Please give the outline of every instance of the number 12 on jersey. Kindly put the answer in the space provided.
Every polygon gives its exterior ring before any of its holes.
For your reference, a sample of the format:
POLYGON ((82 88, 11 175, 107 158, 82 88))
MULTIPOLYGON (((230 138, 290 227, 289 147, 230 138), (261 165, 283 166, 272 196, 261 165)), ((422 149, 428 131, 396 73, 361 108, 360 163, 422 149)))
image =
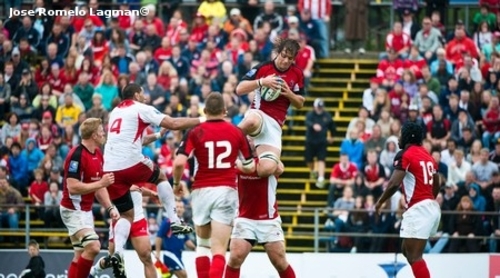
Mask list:
POLYGON ((420 161, 420 165, 422 169, 423 173, 424 184, 433 186, 433 176, 435 172, 435 170, 431 161, 420 161))
POLYGON ((232 149, 231 143, 228 141, 219 141, 215 142, 213 141, 205 142, 205 146, 208 150, 208 169, 228 169, 232 167, 231 162, 223 162, 223 160, 229 157, 231 153, 232 149), (222 148, 225 150, 221 152, 216 152, 216 148, 222 148))

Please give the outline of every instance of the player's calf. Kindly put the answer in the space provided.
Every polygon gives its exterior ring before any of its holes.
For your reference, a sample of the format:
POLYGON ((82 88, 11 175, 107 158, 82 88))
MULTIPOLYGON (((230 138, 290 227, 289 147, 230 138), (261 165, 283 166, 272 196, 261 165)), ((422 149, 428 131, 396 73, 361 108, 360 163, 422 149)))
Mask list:
POLYGON ((286 253, 284 243, 281 241, 274 242, 269 242, 265 244, 265 249, 271 262, 275 268, 279 273, 281 278, 296 278, 295 273, 292 267, 288 262, 286 258, 286 253))

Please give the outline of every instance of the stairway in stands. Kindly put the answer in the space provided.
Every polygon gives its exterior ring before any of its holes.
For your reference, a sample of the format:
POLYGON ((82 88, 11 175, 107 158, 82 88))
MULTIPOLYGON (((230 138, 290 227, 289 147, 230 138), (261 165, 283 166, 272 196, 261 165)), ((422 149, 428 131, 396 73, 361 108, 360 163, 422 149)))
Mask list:
MULTIPOLYGON (((311 86, 308 90, 308 95, 303 109, 294 111, 294 115, 288 118, 294 122, 291 128, 285 128, 283 139, 283 150, 282 159, 285 165, 285 174, 279 179, 278 194, 278 200, 281 212, 288 251, 293 252, 312 252, 314 247, 314 212, 307 208, 326 207, 327 189, 316 189, 314 180, 309 180, 310 172, 304 161, 305 121, 305 114, 312 109, 314 100, 320 96, 325 102, 325 108, 333 115, 337 130, 334 143, 328 147, 328 153, 326 167, 325 180, 329 179, 332 165, 339 160, 340 143, 344 137, 350 120, 356 116, 362 103, 362 95, 364 90, 369 87, 369 79, 375 75, 378 60, 332 59, 318 60, 319 66, 311 80, 311 86)), ((321 213, 320 222, 320 232, 326 219, 321 213)))

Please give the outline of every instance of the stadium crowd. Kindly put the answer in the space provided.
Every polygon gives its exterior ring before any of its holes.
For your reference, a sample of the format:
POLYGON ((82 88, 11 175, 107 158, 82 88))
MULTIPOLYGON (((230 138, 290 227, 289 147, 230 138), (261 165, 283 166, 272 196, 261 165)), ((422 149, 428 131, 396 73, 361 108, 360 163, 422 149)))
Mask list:
MULTIPOLYGON (((123 15, 111 18, 102 18, 88 13, 84 16, 68 17, 13 17, 0 22, 0 114, 4 117, 0 134, 0 204, 8 205, 1 210, 0 227, 19 228, 19 208, 15 207, 27 200, 36 206, 43 205, 50 207, 37 208, 34 217, 44 221, 46 228, 63 228, 58 208, 50 206, 59 204, 62 197, 62 166, 68 151, 80 142, 79 124, 89 117, 101 118, 106 126, 109 112, 120 102, 120 93, 126 84, 134 82, 143 86, 147 102, 171 117, 202 117, 205 97, 212 91, 222 92, 227 108, 227 120, 238 125, 249 106, 249 98, 236 96, 235 88, 239 80, 256 64, 270 59, 274 40, 277 36, 300 40, 301 50, 295 62, 310 78, 316 51, 326 58, 326 29, 323 22, 303 4, 289 7, 284 15, 276 12, 272 1, 265 2, 252 19, 246 19, 239 8, 227 10, 223 2, 209 0, 201 3, 196 13, 184 19, 181 10, 166 9, 160 16, 155 5, 146 5, 149 14, 141 18, 123 15)), ((152 158, 172 179, 172 162, 183 133, 170 131, 159 141, 143 148, 143 154, 152 158)), ((157 209, 147 209, 153 243, 163 213, 157 209)), ((97 0, 90 0, 88 4, 79 4, 81 10, 100 9, 97 0)), ((186 196, 182 199, 186 205, 185 222, 190 220, 189 190, 184 190, 186 196)), ((95 207, 96 220, 106 220, 104 208, 95 207)), ((189 186, 191 170, 188 164, 183 178, 184 186, 189 186)), ((132 3, 123 2, 118 7, 123 10, 134 8, 132 3)), ((36 0, 33 10, 45 7, 44 0, 36 0)), ((159 204, 155 198, 144 197, 144 204, 159 204)), ((157 190, 153 184, 145 184, 149 189, 157 190)), ((72 5, 57 6, 68 10, 72 5)), ((148 129, 147 134, 157 131, 148 129)))
MULTIPOLYGON (((381 54, 376 76, 370 80, 370 87, 363 92, 363 104, 357 117, 350 121, 345 138, 341 144, 340 162, 333 166, 329 184, 328 204, 330 208, 326 228, 340 232, 357 232, 379 234, 398 233, 406 200, 397 194, 386 207, 390 211, 376 218, 373 211, 374 203, 381 194, 394 166, 394 158, 399 150, 398 137, 402 124, 409 121, 422 125, 424 132, 424 146, 432 155, 439 167, 437 171, 441 174, 442 189, 437 199, 441 206, 443 214, 438 235, 430 240, 426 252, 498 252, 497 245, 500 235, 499 216, 472 214, 466 212, 498 212, 500 208, 500 111, 498 90, 499 86, 500 46, 499 12, 491 12, 488 5, 482 5, 479 12, 473 16, 473 29, 467 30, 463 22, 459 19, 452 30, 446 30, 440 19, 440 12, 432 12, 418 21, 411 9, 401 9, 402 22, 394 22, 392 30, 386 37, 386 50, 381 54), (367 209, 362 212, 349 212, 350 209, 367 209), (490 236, 489 240, 478 239, 477 236, 490 236), (447 214, 451 210, 456 214, 447 214)), ((337 237, 334 242, 333 250, 343 252, 387 252, 393 246, 387 238, 337 237)))
MULTIPOLYGON (((211 91, 221 91, 226 102, 228 121, 238 124, 248 108, 251 97, 240 97, 235 94, 236 83, 257 63, 270 59, 273 40, 278 36, 300 39, 301 49, 295 63, 311 78, 315 58, 328 57, 327 28, 323 15, 306 7, 306 1, 287 7, 286 14, 276 12, 272 1, 265 2, 262 11, 247 16, 244 9, 227 9, 222 1, 207 0, 202 2, 196 13, 185 19, 182 12, 173 8, 160 15, 155 5, 147 5, 149 12, 144 18, 121 16, 108 19, 95 16, 44 18, 10 18, 0 23, 0 115, 5 115, 0 135, 0 204, 15 205, 24 203, 25 196, 35 205, 56 205, 61 201, 62 163, 70 148, 79 143, 78 126, 86 117, 99 117, 107 124, 107 115, 120 100, 120 91, 129 81, 143 85, 149 103, 168 115, 198 117, 203 114, 203 100, 211 91)), ((443 210, 470 211, 500 211, 500 177, 498 167, 500 163, 500 107, 498 98, 500 62, 500 17, 484 6, 474 18, 474 28, 468 31, 462 21, 457 21, 453 30, 447 30, 440 20, 439 13, 431 13, 419 23, 411 10, 401 9, 402 21, 395 23, 386 40, 386 48, 375 75, 363 96, 363 105, 357 118, 352 119, 341 148, 340 162, 333 167, 329 183, 328 206, 335 209, 327 226, 337 231, 396 233, 404 205, 398 196, 388 205, 392 211, 379 218, 373 217, 373 206, 390 174, 394 157, 399 149, 397 139, 402 122, 415 121, 425 127, 425 145, 439 163, 439 171, 443 177, 443 189, 438 198, 443 210), (366 212, 348 213, 353 208, 365 208, 366 212)), ((500 222, 498 217, 458 215, 443 216, 440 236, 429 242, 429 252, 497 250, 497 240, 500 236, 500 222), (485 244, 473 236, 492 234, 492 239, 485 244), (466 240, 453 240, 454 235, 471 236, 466 240)), ((156 161, 170 178, 177 145, 182 137, 181 132, 169 132, 163 139, 143 148, 143 153, 156 161)), ((335 249, 343 251, 387 251, 386 239, 338 237, 335 249)), ((45 227, 62 227, 58 208, 37 209, 37 217, 45 222, 45 227)), ((15 207, 1 209, 0 227, 19 228, 19 210, 15 207)), ((148 210, 152 239, 158 227, 158 210, 148 210)), ((185 220, 189 220, 189 191, 185 190, 184 202, 186 206, 185 220)), ((187 165, 183 179, 185 186, 189 186, 191 165, 187 165)), ((98 8, 99 2, 91 0, 81 9, 98 8)), ((105 220, 104 209, 96 209, 95 216, 105 220)), ((33 10, 45 6, 44 0, 36 0, 33 10)), ((155 204, 157 200, 144 197, 144 204, 155 204)), ((135 8, 124 1, 119 8, 124 9, 135 8)), ((320 100, 314 106, 324 106, 320 100)))

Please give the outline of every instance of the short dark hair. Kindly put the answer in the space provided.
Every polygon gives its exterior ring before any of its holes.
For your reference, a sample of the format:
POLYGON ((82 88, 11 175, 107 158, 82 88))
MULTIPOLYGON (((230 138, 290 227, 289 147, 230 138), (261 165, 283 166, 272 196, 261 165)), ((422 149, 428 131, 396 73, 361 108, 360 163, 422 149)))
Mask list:
POLYGON ((215 116, 219 115, 224 114, 226 109, 225 106, 224 100, 221 93, 217 92, 211 92, 207 97, 205 101, 205 113, 208 115, 215 116))
POLYGON ((125 99, 133 99, 134 95, 141 92, 142 88, 141 86, 135 83, 131 83, 126 86, 125 87, 122 92, 122 98, 125 99))
POLYGON ((408 122, 403 125, 403 126, 401 130, 401 147, 404 148, 409 144, 420 145, 422 145, 423 135, 423 131, 421 125, 417 124, 413 122, 408 122))

